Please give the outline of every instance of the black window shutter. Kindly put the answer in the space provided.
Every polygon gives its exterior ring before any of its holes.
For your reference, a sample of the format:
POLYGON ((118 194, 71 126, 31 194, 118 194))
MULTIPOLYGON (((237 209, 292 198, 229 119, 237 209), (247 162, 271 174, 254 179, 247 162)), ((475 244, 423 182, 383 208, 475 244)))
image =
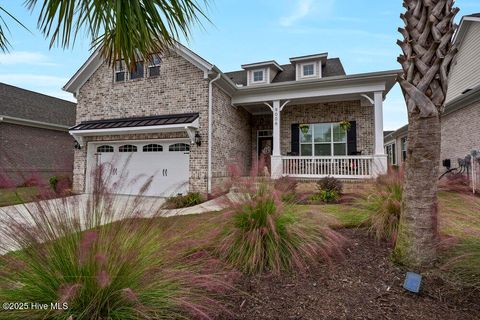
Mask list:
POLYGON ((291 124, 291 155, 299 155, 299 124, 291 124))
POLYGON ((347 151, 348 155, 356 155, 357 153, 357 138, 356 121, 350 121, 351 126, 349 130, 347 132, 347 151))

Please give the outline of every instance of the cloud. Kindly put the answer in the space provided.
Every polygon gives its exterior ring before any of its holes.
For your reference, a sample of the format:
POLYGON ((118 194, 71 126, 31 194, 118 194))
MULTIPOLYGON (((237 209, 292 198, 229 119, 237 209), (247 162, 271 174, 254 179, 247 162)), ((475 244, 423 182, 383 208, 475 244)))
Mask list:
POLYGON ((313 1, 311 0, 299 0, 295 9, 291 14, 291 15, 283 17, 280 20, 280 25, 285 27, 289 27, 299 20, 305 17, 311 12, 312 8, 313 1))
POLYGON ((14 51, 9 53, 0 54, 0 65, 26 65, 49 66, 54 66, 59 65, 51 61, 49 57, 39 52, 19 51, 14 51))

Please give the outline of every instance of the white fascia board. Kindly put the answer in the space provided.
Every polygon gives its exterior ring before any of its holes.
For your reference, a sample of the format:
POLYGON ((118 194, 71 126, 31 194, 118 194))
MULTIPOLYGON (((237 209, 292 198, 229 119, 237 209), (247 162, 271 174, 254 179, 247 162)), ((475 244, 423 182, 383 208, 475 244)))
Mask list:
MULTIPOLYGON (((62 89, 66 91, 75 94, 85 83, 101 65, 105 61, 101 56, 101 48, 97 48, 91 55, 88 59, 82 66, 67 83, 62 89)), ((179 54, 188 61, 204 72, 206 76, 212 70, 214 66, 204 59, 199 56, 189 49, 183 45, 177 42, 174 47, 173 50, 179 54)))
POLYGON ((328 53, 320 53, 322 54, 318 54, 303 56, 293 57, 288 60, 292 63, 303 61, 314 60, 322 59, 326 59, 328 57, 328 53))
POLYGON ((300 99, 331 96, 353 94, 360 94, 370 92, 385 91, 386 88, 385 83, 381 82, 364 85, 360 84, 356 85, 351 85, 347 84, 334 86, 321 86, 301 88, 291 87, 293 88, 283 88, 280 91, 272 90, 265 92, 259 92, 255 93, 251 92, 243 95, 239 93, 232 98, 232 103, 238 105, 265 102, 263 101, 282 100, 300 99))
POLYGON ((93 74, 103 62, 100 53, 100 48, 99 48, 93 52, 87 60, 73 76, 64 86, 62 89, 65 91, 75 94, 85 83, 93 74))
POLYGON ((67 132, 69 128, 68 126, 51 123, 44 122, 33 120, 27 119, 8 116, 0 115, 0 122, 2 122, 6 123, 26 126, 52 130, 61 131, 67 132))
POLYGON ((276 61, 272 60, 268 61, 267 61, 255 63, 241 65, 242 70, 243 69, 247 69, 258 68, 268 66, 273 66, 278 69, 276 70, 282 71, 284 70, 276 61))
POLYGON ((461 45, 463 38, 465 35, 469 27, 472 22, 480 22, 480 18, 476 17, 472 17, 464 16, 461 20, 458 28, 453 37, 452 42, 457 46, 461 45))
POLYGON ((193 123, 179 124, 164 125, 154 126, 137 127, 127 128, 118 128, 102 129, 80 130, 70 130, 69 132, 72 136, 77 137, 97 136, 106 135, 136 134, 150 133, 171 132, 176 132, 187 131, 187 129, 198 129, 199 125, 199 121, 197 118, 193 123))

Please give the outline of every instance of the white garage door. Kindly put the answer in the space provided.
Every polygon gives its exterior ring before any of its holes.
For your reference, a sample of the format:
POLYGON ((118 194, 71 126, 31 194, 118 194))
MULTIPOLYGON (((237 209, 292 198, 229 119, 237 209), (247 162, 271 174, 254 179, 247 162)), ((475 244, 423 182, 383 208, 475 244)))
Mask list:
POLYGON ((94 155, 92 157, 97 166, 103 165, 103 179, 106 181, 108 189, 113 193, 130 195, 135 195, 139 194, 147 181, 152 177, 152 181, 146 192, 142 192, 143 195, 152 196, 159 196, 166 197, 179 194, 184 194, 188 192, 189 178, 189 153, 190 145, 184 141, 159 141, 136 142, 132 141, 128 142, 92 144, 94 155))

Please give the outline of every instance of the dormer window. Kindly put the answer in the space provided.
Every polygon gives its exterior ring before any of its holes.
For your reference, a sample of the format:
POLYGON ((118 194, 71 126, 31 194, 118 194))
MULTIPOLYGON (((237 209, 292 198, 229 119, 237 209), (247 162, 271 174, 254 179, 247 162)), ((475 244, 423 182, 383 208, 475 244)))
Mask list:
POLYGON ((263 69, 259 70, 256 70, 252 71, 253 75, 253 83, 264 82, 265 80, 265 73, 263 69))
POLYGON ((159 54, 155 54, 150 56, 148 70, 148 76, 151 77, 159 76, 160 72, 160 65, 162 60, 159 54))
POLYGON ((130 75, 130 79, 134 79, 143 78, 144 76, 144 62, 142 61, 137 61, 135 65, 135 66, 134 70, 132 70, 130 75))
POLYGON ((315 76, 315 64, 313 63, 302 64, 302 77, 310 77, 315 76))
POLYGON ((126 77, 125 78, 126 71, 125 64, 123 60, 117 60, 115 64, 115 73, 114 78, 115 76, 115 82, 124 82, 126 77))

